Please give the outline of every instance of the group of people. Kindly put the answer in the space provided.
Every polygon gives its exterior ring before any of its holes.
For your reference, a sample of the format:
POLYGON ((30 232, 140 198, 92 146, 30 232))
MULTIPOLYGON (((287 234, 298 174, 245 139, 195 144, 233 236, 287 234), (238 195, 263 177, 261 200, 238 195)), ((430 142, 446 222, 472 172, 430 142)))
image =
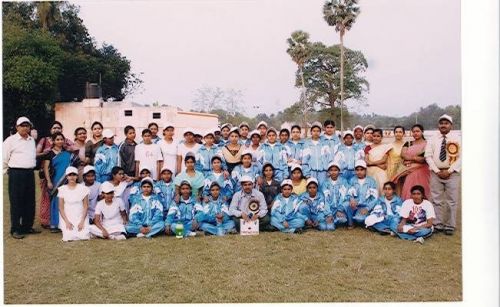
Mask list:
POLYGON ((11 236, 20 240, 27 234, 40 233, 33 226, 35 210, 33 170, 38 169, 41 189, 40 224, 52 232, 62 232, 64 242, 94 237, 121 240, 134 236, 148 238, 162 234, 189 237, 203 234, 222 235, 239 232, 241 222, 258 221, 260 231, 302 232, 307 229, 332 231, 341 226, 351 229, 358 225, 386 234, 421 243, 436 230, 452 236, 456 227, 461 151, 460 138, 450 132, 454 121, 449 115, 442 115, 438 123, 439 132, 428 141, 423 136, 424 128, 418 124, 411 127, 412 140, 404 141, 405 127, 394 126, 394 142, 383 143, 384 132, 372 125, 354 127, 353 131, 337 132, 333 121, 315 122, 308 128, 311 138, 302 138, 302 128, 298 125, 278 130, 261 121, 252 132, 247 122, 235 127, 228 124, 201 132, 188 128, 184 130, 182 140, 174 139, 176 129, 168 124, 163 130, 163 137, 158 136, 159 126, 154 122, 140 132, 142 138, 137 138, 135 127, 124 127, 125 140, 116 145, 114 132, 96 121, 92 124, 90 138, 84 126, 75 129, 73 141, 62 134, 63 125, 56 121, 51 127, 50 135, 35 142, 29 131, 33 125, 27 117, 20 117, 16 123, 17 133, 4 140, 3 155, 4 168, 9 173, 9 195, 11 206, 11 236))

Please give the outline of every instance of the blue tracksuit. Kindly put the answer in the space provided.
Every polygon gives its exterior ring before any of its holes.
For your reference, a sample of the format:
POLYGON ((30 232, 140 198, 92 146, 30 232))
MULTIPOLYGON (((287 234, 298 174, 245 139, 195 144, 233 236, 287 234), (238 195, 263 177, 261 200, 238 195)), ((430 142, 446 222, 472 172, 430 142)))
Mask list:
POLYGON ((119 150, 118 146, 114 144, 110 146, 103 144, 97 149, 94 160, 94 164, 96 175, 96 181, 102 183, 111 180, 112 178, 111 172, 112 168, 118 165, 119 150))
POLYGON ((228 207, 226 202, 219 196, 219 198, 215 200, 210 197, 210 200, 202 205, 202 209, 198 211, 195 216, 196 221, 200 224, 200 229, 211 234, 216 235, 222 235, 226 234, 230 230, 235 228, 235 224, 233 220, 229 217, 228 212, 228 207), (222 213, 223 217, 222 221, 219 223, 216 218, 216 215, 222 213))
POLYGON ((336 153, 334 157, 334 161, 339 163, 341 170, 342 177, 343 177, 349 182, 351 178, 355 177, 355 162, 358 160, 364 160, 364 150, 357 150, 355 146, 346 146, 344 143, 338 146, 336 153))
POLYGON ((192 223, 194 219, 196 211, 200 210, 201 208, 200 204, 195 201, 192 197, 186 200, 182 196, 178 204, 172 200, 165 222, 165 228, 170 227, 173 233, 175 233, 175 228, 177 223, 181 223, 184 227, 184 232, 183 234, 185 238, 191 231, 192 223))
POLYGON ((328 168, 328 164, 332 161, 333 157, 330 149, 327 143, 319 139, 315 145, 311 139, 307 139, 304 143, 302 166, 303 170, 304 177, 313 177, 317 179, 319 183, 323 182, 326 177, 327 170, 328 168))
POLYGON ((307 219, 312 221, 318 223, 318 230, 334 230, 335 226, 333 222, 331 223, 327 223, 326 220, 327 217, 333 217, 330 207, 326 204, 325 199, 322 193, 318 192, 315 197, 311 197, 307 191, 299 196, 300 204, 299 206, 301 214, 307 217, 307 219))
POLYGON ((371 226, 378 231, 386 233, 392 231, 396 233, 397 229, 400 219, 400 212, 402 204, 402 201, 400 197, 395 194, 390 201, 390 208, 387 207, 386 199, 385 196, 380 197, 378 203, 374 207, 370 213, 370 215, 383 216, 384 220, 371 226))
POLYGON ((353 142, 353 147, 354 147, 356 151, 360 150, 364 152, 365 146, 366 148, 366 143, 363 141, 359 142, 353 142))
POLYGON ((331 136, 327 136, 325 133, 321 134, 320 139, 329 146, 332 155, 333 157, 336 153, 337 146, 341 144, 341 141, 337 134, 335 133, 331 136))
POLYGON ((350 187, 347 194, 347 201, 353 199, 357 201, 357 205, 356 209, 352 209, 349 204, 346 208, 348 220, 348 224, 351 225, 355 222, 364 224, 364 221, 368 214, 361 214, 360 209, 366 208, 370 212, 378 201, 378 195, 377 184, 375 180, 370 176, 366 176, 363 184, 359 184, 359 180, 357 177, 353 178, 350 183, 350 187))
POLYGON ((303 154, 304 142, 303 140, 300 140, 296 143, 291 140, 288 140, 284 145, 286 149, 287 155, 287 162, 289 158, 295 160, 292 162, 299 164, 302 164, 302 159, 303 154), (298 163, 298 161, 301 161, 301 163, 298 163))
POLYGON ((226 201, 230 201, 234 193, 234 188, 231 178, 225 179, 223 173, 216 174, 212 171, 205 177, 203 191, 203 196, 210 196, 210 186, 213 182, 217 182, 220 186, 220 193, 221 197, 226 199, 226 201))
POLYGON ((335 182, 330 178, 326 179, 321 186, 320 191, 324 195, 325 201, 328 206, 334 217, 334 221, 335 225, 344 224, 348 223, 347 215, 347 211, 346 206, 348 206, 347 195, 349 187, 350 187, 348 183, 344 178, 339 176, 335 182))
POLYGON ((162 180, 160 180, 155 183, 154 190, 154 192, 159 198, 163 206, 163 218, 165 219, 167 215, 169 208, 170 205, 174 198, 175 194, 175 185, 172 180, 168 183, 162 180))
POLYGON ((300 204, 298 196, 292 194, 290 197, 286 198, 281 194, 276 197, 273 203, 271 211, 271 225, 275 227, 279 230, 283 232, 292 233, 298 228, 304 227, 305 222, 308 218, 299 212, 300 204), (290 226, 286 229, 283 224, 286 220, 290 226))
POLYGON ((156 195, 152 194, 148 200, 145 199, 143 195, 133 198, 129 214, 129 221, 126 227, 126 232, 133 234, 140 234, 140 227, 151 227, 150 231, 145 237, 151 237, 160 232, 164 229, 163 214, 163 207, 159 199, 156 195))
POLYGON ((195 167, 196 170, 202 172, 206 176, 212 169, 211 159, 216 155, 221 156, 222 164, 222 170, 227 169, 227 167, 221 151, 222 148, 214 144, 209 149, 204 145, 200 147, 195 155, 196 162, 195 167))
POLYGON ((251 177, 252 178, 254 183, 256 183, 258 177, 262 176, 261 171, 261 169, 256 165, 252 163, 250 167, 249 168, 245 168, 242 164, 236 166, 233 170, 231 174, 232 181, 233 183, 235 193, 236 192, 241 190, 241 187, 240 178, 246 175, 251 177))
POLYGON ((261 145, 260 154, 260 159, 259 161, 260 165, 264 165, 264 163, 268 162, 272 164, 275 169, 275 179, 280 182, 285 179, 289 177, 287 162, 287 156, 285 147, 280 143, 275 143, 271 146, 267 141, 261 145))

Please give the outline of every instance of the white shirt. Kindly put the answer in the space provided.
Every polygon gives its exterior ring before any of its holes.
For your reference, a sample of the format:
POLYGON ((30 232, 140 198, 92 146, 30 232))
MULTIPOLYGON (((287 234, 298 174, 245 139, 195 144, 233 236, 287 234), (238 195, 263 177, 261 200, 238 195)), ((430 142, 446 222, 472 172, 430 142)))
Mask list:
POLYGON ((428 219, 436 217, 433 205, 429 201, 424 199, 421 204, 415 204, 413 199, 408 199, 403 202, 401 209, 401 217, 406 218, 407 220, 407 224, 418 226, 422 224, 425 224, 428 219))
MULTIPOLYGON (((200 144, 194 143, 196 144, 192 147, 186 147, 185 143, 182 143, 178 145, 177 149, 177 155, 180 155, 182 159, 181 162, 181 172, 185 170, 185 165, 184 161, 185 157, 188 152, 192 152, 194 156, 196 154, 201 146, 200 144)), ((174 172, 176 171, 174 170, 173 170, 174 172)))
POLYGON ((30 169, 36 167, 36 147, 34 139, 30 135, 25 139, 18 133, 15 134, 10 136, 3 142, 3 166, 5 172, 9 168, 19 168, 30 169))
POLYGON ((157 143, 160 147, 161 152, 163 157, 163 167, 167 166, 174 174, 176 170, 177 160, 178 143, 174 140, 170 144, 168 143, 163 139, 157 143))
POLYGON ((438 131, 433 137, 428 140, 426 145, 425 152, 425 157, 426 161, 430 168, 433 172, 438 173, 440 169, 444 168, 448 168, 448 172, 461 172, 461 141, 459 137, 455 134, 450 132, 446 135, 446 158, 444 162, 439 159, 441 149, 441 145, 443 140, 443 135, 438 131), (448 146, 450 143, 454 143, 458 145, 458 151, 456 155, 454 163, 450 163, 451 157, 448 151, 448 146))
POLYGON ((157 166, 157 161, 162 161, 163 159, 160 147, 158 144, 148 144, 140 143, 135 148, 135 160, 139 162, 139 171, 144 167, 148 167, 151 171, 151 175, 153 179, 158 179, 157 166))
POLYGON ((102 225, 106 228, 113 225, 120 224, 124 224, 121 216, 120 211, 125 211, 125 207, 123 202, 120 198, 114 197, 111 204, 106 204, 105 200, 103 199, 97 203, 95 210, 95 215, 101 215, 102 225))

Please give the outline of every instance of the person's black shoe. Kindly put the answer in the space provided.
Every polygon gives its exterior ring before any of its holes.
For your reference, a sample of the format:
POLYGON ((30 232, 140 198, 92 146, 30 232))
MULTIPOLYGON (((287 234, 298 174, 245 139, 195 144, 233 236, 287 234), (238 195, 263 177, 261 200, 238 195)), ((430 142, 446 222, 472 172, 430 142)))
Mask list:
POLYGON ((444 231, 445 235, 452 236, 454 234, 454 230, 452 229, 445 229, 444 231))
POLYGON ((42 231, 32 228, 27 231, 23 233, 25 234, 40 234, 41 232, 42 231))
POLYGON ((13 232, 12 234, 11 232, 11 237, 15 239, 23 239, 25 236, 17 232, 13 232))
POLYGON ((52 233, 57 233, 61 232, 61 230, 57 228, 51 228, 50 231, 52 233))

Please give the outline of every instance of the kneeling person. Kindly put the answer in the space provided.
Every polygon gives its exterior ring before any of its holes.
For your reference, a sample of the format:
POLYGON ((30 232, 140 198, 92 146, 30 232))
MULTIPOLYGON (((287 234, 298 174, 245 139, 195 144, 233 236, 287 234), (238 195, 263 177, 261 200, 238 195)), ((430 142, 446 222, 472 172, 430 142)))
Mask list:
POLYGON ((123 201, 119 198, 114 198, 114 186, 109 182, 103 182, 101 189, 105 198, 98 202, 95 209, 94 224, 90 226, 90 233, 100 238, 116 240, 122 240, 126 239, 125 234, 125 225, 127 222, 127 217, 123 201))
POLYGON ((163 214, 163 208, 159 198, 156 195, 152 194, 154 182, 150 177, 146 177, 141 180, 141 192, 140 196, 131 198, 130 200, 131 204, 129 215, 129 222, 126 227, 127 233, 135 235, 139 238, 142 237, 150 238, 160 232, 164 229, 163 214))
POLYGON ((271 225, 283 232, 292 233, 302 228, 307 218, 299 212, 299 199, 294 193, 292 196, 293 185, 291 179, 286 179, 281 184, 281 194, 278 195, 274 201, 271 211, 271 225))
POLYGON ((329 207, 326 203, 324 197, 321 193, 318 193, 318 181, 312 177, 307 180, 307 192, 303 193, 299 198, 300 202, 300 211, 307 219, 305 222, 306 225, 310 227, 317 228, 320 230, 335 230, 333 215, 329 207))
POLYGON ((235 223, 228 215, 228 206, 220 194, 220 186, 215 180, 210 186, 210 195, 207 200, 203 205, 201 210, 196 213, 195 218, 200 225, 200 229, 211 234, 221 236, 235 229, 235 223))

